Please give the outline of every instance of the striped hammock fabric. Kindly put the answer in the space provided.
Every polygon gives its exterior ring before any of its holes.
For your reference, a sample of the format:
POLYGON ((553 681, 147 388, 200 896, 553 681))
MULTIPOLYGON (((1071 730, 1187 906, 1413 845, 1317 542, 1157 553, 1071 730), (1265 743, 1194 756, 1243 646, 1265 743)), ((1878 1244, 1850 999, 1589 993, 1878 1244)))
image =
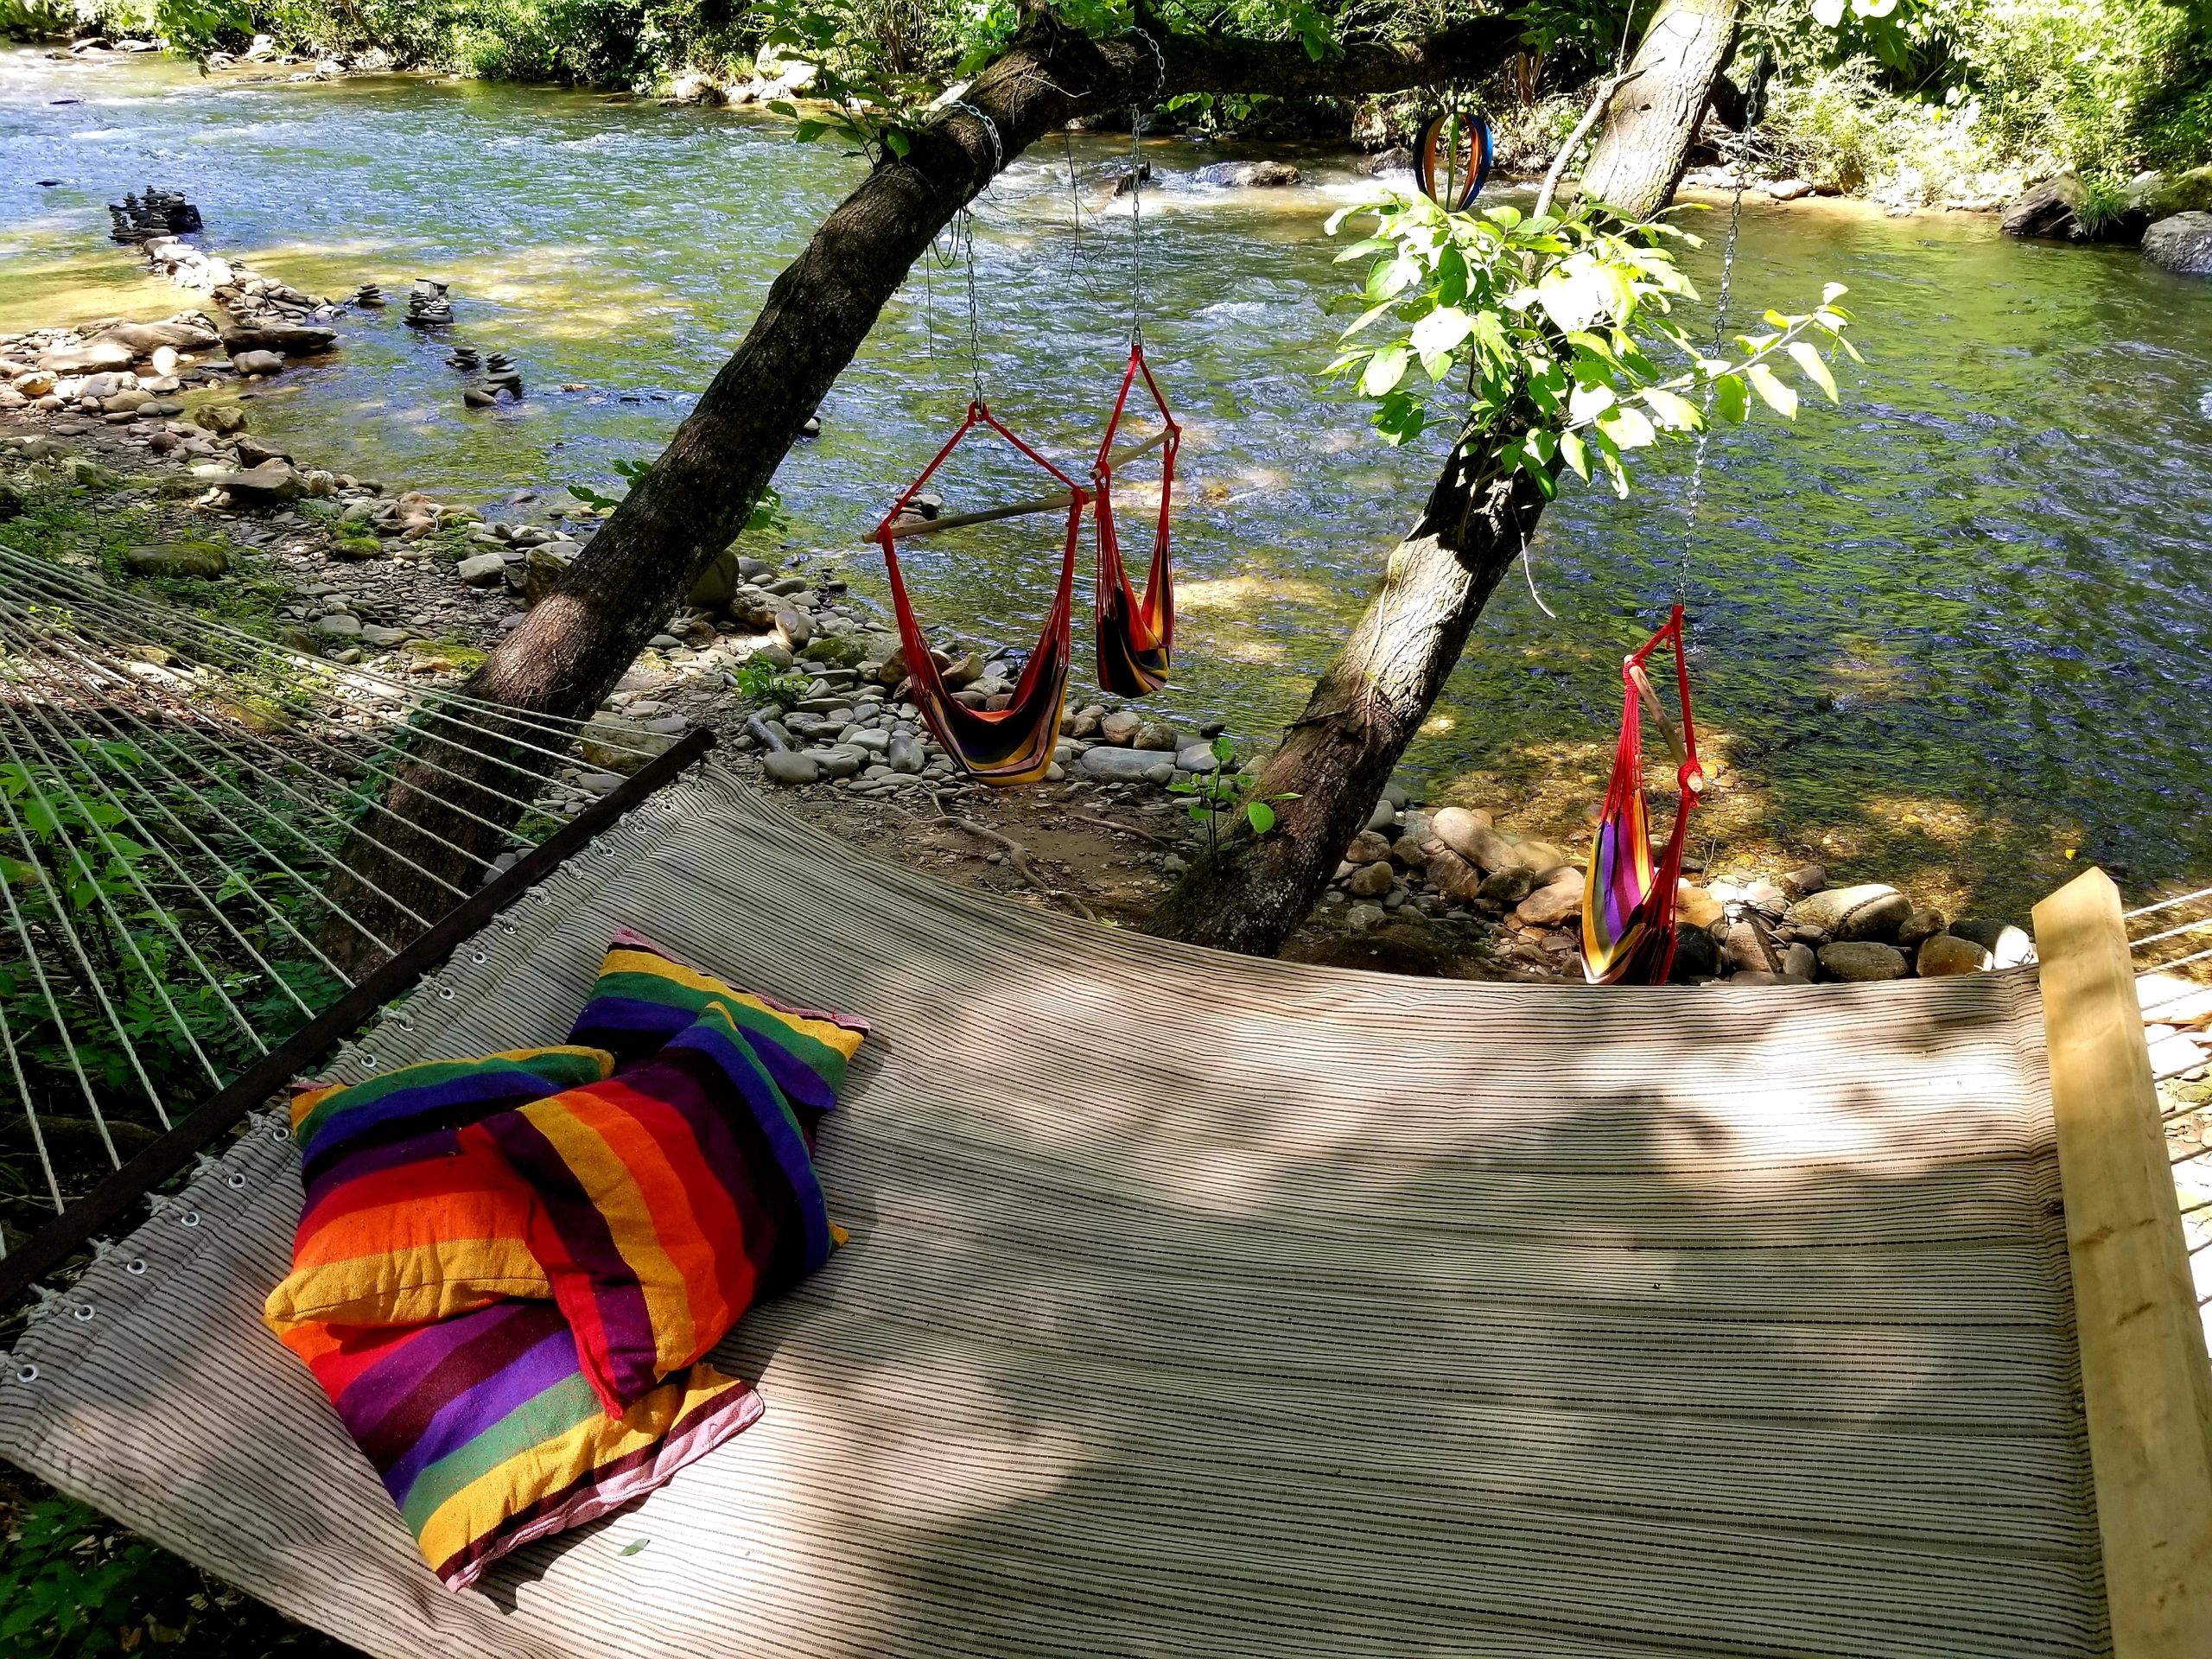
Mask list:
POLYGON ((1674 914, 1690 814, 1703 788, 1703 773, 1698 760, 1683 641, 1683 609, 1676 605, 1668 623, 1623 660, 1624 709, 1606 798, 1586 869, 1581 924, 1584 971, 1589 983, 1662 984, 1668 979, 1675 950, 1674 914), (1670 836, 1655 866, 1643 781, 1643 718, 1646 708, 1666 731, 1677 760, 1678 800, 1670 836), (1645 662, 1662 645, 1673 650, 1681 717, 1679 728, 1672 725, 1649 683, 1645 662))

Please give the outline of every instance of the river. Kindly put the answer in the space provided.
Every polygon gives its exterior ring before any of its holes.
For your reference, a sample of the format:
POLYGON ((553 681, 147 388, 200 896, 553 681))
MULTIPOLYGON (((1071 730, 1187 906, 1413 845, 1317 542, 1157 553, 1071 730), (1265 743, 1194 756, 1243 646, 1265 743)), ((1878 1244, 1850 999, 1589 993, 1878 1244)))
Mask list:
MULTIPOLYGON (((1734 287, 1739 308, 1804 308, 1828 280, 1849 284, 1867 366, 1840 374, 1844 401, 1713 438, 1699 524, 1687 526, 1688 448, 1654 462, 1632 500, 1571 490, 1496 599, 1408 765, 1434 798, 1491 804, 1538 827, 1571 828, 1596 802, 1618 715, 1618 658, 1681 594, 1690 607, 1700 730, 1726 769, 1702 828, 1716 861, 1784 850, 1890 880, 1949 909, 2014 914, 2086 859, 2107 862, 2133 887, 2212 873, 2211 755, 2195 723, 2212 699, 2204 488, 2212 473, 2212 284, 2162 275, 2128 251, 2007 243, 1986 217, 1885 219, 1853 206, 1747 206, 1734 287)), ((206 78, 165 61, 53 62, 18 51, 0 56, 0 332, 102 315, 163 315, 189 302, 105 240, 105 202, 149 181, 186 190, 207 213, 211 245, 319 293, 378 281, 395 302, 381 316, 347 316, 342 354, 265 391, 254 424, 314 461, 461 499, 611 480, 615 460, 652 455, 860 164, 756 112, 676 109, 582 93, 410 78, 305 85, 206 78), (520 406, 465 412, 442 345, 404 328, 398 303, 418 273, 452 282, 459 340, 515 356, 532 389, 520 406)), ((1083 137, 1025 156, 982 204, 974 284, 981 380, 995 409, 1056 456, 1087 455, 1111 396, 1141 286, 1144 334, 1188 438, 1178 513, 1179 678, 1160 705, 1262 735, 1293 714, 1420 501, 1437 451, 1381 448, 1356 402, 1317 383, 1337 325, 1321 304, 1346 283, 1321 221, 1371 187, 1340 157, 1300 155, 1303 188, 1222 192, 1188 179, 1228 149, 1150 141, 1141 238, 1100 173, 1128 143, 1083 137)), ((957 262, 909 285, 823 407, 823 436, 795 450, 779 474, 793 549, 835 549, 880 594, 866 531, 955 424, 970 389, 967 274, 957 262)), ((917 544, 911 577, 925 617, 1010 643, 1033 634, 1053 569, 1050 520, 917 544)), ((1721 219, 1693 266, 1710 294, 1721 219)))

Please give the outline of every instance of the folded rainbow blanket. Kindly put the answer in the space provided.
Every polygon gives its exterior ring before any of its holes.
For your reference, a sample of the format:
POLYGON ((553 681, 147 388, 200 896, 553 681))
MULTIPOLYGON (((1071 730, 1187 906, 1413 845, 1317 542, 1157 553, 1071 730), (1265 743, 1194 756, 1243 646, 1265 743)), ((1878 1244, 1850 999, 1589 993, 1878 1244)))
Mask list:
POLYGON ((845 1016, 787 1007, 723 982, 627 931, 617 938, 591 1000, 565 1046, 420 1065, 355 1084, 309 1086, 293 1103, 307 1187, 292 1274, 270 1294, 264 1319, 312 1372, 391 1496, 435 1574, 461 1589, 502 1554, 635 1500, 759 1418, 760 1396, 704 1359, 750 1306, 822 1265, 843 1234, 831 1224, 812 1159, 815 1124, 831 1106, 866 1027, 845 1016))

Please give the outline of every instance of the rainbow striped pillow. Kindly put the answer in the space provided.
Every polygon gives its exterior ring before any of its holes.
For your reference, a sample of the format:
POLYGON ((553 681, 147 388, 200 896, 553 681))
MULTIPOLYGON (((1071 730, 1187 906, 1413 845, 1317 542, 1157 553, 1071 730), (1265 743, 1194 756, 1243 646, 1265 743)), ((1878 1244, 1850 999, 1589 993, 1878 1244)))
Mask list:
POLYGON ((868 1030, 865 1022, 849 1015, 789 1007, 733 986, 683 961, 639 933, 618 930, 588 1002, 575 1021, 569 1041, 607 1050, 614 1055, 617 1072, 656 1055, 666 1041, 685 1030, 709 1007, 721 1008, 740 1029, 792 1104, 805 1112, 823 1113, 832 1109, 843 1084, 846 1068, 868 1030))
POLYGON ((317 1319, 364 1325, 404 1325, 438 1319, 507 1297, 550 1298, 550 1285, 531 1248, 532 1192, 496 1152, 461 1142, 458 1124, 608 1076, 613 1058, 601 1050, 564 1046, 420 1065, 352 1085, 329 1085, 302 1090, 293 1101, 295 1135, 301 1141, 306 1194, 295 1239, 293 1272, 267 1297, 263 1317, 279 1333, 302 1320, 317 1319))
POLYGON ((832 1230, 800 1120, 757 1048, 759 1030, 717 998, 648 1063, 488 1119, 462 1134, 497 1148, 536 1192, 534 1250, 575 1332, 584 1370, 607 1411, 617 1414, 713 1348, 754 1301, 784 1289, 823 1263, 838 1236, 832 1230))
POLYGON ((579 1366, 576 1344, 560 1311, 547 1302, 505 1302, 431 1325, 395 1331, 305 1321, 283 1332, 284 1343, 308 1365, 352 1436, 371 1460, 434 1573, 450 1589, 466 1588, 495 1560, 527 1542, 577 1526, 645 1496, 689 1464, 756 1421, 765 1407, 750 1386, 699 1364, 646 1393, 618 1417, 608 1416, 579 1366))

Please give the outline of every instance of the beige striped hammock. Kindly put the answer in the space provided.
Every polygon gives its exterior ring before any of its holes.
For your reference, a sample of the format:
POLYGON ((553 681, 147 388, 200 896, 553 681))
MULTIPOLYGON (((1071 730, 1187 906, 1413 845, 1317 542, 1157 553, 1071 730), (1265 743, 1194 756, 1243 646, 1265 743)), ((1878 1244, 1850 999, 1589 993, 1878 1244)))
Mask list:
MULTIPOLYGON (((467 1595, 446 1594, 308 1375, 261 1326, 262 1296, 283 1273, 300 1196, 292 1149, 265 1126, 248 1135, 34 1324, 0 1382, 0 1452, 293 1616, 378 1656, 1478 1655, 1499 1659, 1700 1656, 2205 1657, 2212 1522, 2191 1508, 2212 1445, 2204 1381, 2112 1403, 2184 1344, 2165 1306, 2107 1329, 2116 1258, 2071 1276, 2050 1078, 2044 1018, 2031 971, 1871 987, 1630 991, 1423 982, 1217 956, 1022 910, 835 847, 713 770, 651 799, 342 1054, 336 1072, 558 1039, 620 923, 741 980, 866 1014, 876 1030, 823 1142, 824 1184, 855 1242, 796 1294, 750 1316, 721 1357, 766 1395, 766 1419, 631 1511, 518 1553, 467 1595)), ((2134 1166, 2066 1178, 2067 1206, 2124 1205, 2156 1155, 2120 1135, 2134 1166)), ((2132 1236, 2178 1255, 2168 1208, 2132 1236)), ((2044 997, 2063 968, 2046 938, 2044 997)))

